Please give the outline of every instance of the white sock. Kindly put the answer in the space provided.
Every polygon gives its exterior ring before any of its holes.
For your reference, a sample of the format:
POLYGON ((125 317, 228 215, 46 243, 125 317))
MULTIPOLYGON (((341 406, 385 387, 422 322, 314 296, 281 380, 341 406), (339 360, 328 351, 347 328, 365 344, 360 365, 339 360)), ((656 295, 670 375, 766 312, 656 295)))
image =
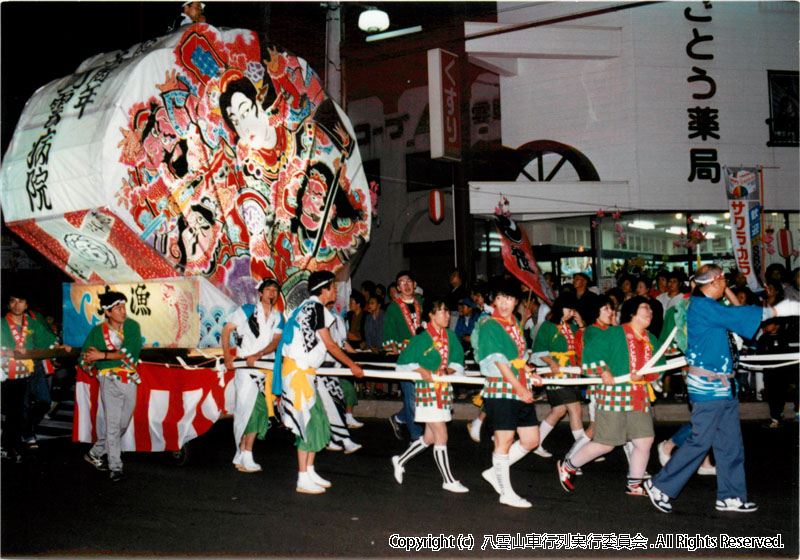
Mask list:
POLYGON ((502 495, 508 493, 509 491, 513 493, 510 482, 509 465, 509 455, 500 455, 492 453, 492 462, 496 479, 501 490, 500 494, 502 495))
POLYGON ((512 445, 509 451, 508 458, 509 462, 509 466, 517 462, 530 452, 522 446, 522 445, 518 439, 512 445))
POLYGON ((585 436, 585 432, 583 428, 576 430, 572 430, 572 434, 575 441, 577 441, 583 437, 585 436))
POLYGON ((483 421, 480 417, 480 416, 475 418, 472 422, 472 429, 478 431, 479 431, 483 421))
POLYGON ((545 421, 543 421, 540 426, 540 438, 539 447, 541 447, 544 441, 549 434, 553 430, 553 426, 545 421))
POLYGON ((425 443, 423 437, 421 437, 416 440, 412 442, 404 453, 400 457, 398 460, 400 466, 404 466, 409 460, 429 447, 429 445, 425 443))
POLYGON ((446 445, 434 445, 434 459, 445 483, 450 483, 455 481, 450 470, 448 453, 446 445))
MULTIPOLYGON (((581 434, 575 441, 570 449, 565 456, 566 459, 572 459, 582 447, 592 440, 586 436, 582 429, 581 434)), ((575 435, 577 431, 573 431, 573 435, 575 435)))

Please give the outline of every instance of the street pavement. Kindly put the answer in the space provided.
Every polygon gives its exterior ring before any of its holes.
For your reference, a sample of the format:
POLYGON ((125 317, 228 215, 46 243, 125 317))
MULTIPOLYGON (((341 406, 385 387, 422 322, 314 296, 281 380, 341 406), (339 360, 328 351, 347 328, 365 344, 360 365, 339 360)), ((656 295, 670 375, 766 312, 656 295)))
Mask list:
MULTIPOLYGON (((238 473, 230 463, 234 452, 231 418, 220 420, 209 432, 189 444, 186 464, 179 467, 171 453, 125 453, 125 480, 114 484, 82 459, 89 446, 60 438, 46 440, 20 464, 2 462, 2 557, 29 556, 72 557, 86 556, 319 557, 602 557, 798 557, 798 425, 795 421, 777 429, 763 429, 759 420, 743 420, 749 498, 759 504, 758 512, 746 514, 722 513, 715 511, 716 477, 695 476, 674 503, 674 514, 663 514, 653 508, 648 499, 624 494, 626 464, 621 448, 612 452, 606 461, 587 465, 574 493, 566 494, 557 481, 555 463, 572 443, 567 423, 562 422, 547 439, 546 445, 555 455, 550 459, 529 455, 512 468, 512 482, 517 492, 535 504, 524 511, 499 504, 495 493, 479 474, 491 463, 491 443, 486 432, 480 445, 469 440, 464 419, 451 422, 449 449, 452 471, 471 491, 460 495, 445 492, 430 450, 408 463, 403 486, 393 480, 390 458, 405 449, 384 418, 364 418, 365 427, 352 431, 353 439, 365 446, 355 454, 321 451, 316 460, 317 471, 334 484, 325 494, 314 496, 295 493, 296 457, 292 434, 281 428, 271 428, 264 441, 257 441, 254 455, 265 471, 252 474, 238 473)), ((656 442, 668 437, 679 427, 679 422, 656 422, 656 442)), ((659 467, 654 445, 648 471, 656 473, 659 467)))

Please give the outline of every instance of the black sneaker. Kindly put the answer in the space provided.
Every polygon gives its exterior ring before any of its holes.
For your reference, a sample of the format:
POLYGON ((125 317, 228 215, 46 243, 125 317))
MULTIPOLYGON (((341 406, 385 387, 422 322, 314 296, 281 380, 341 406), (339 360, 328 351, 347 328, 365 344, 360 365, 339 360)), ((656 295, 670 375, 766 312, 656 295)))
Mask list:
POLYGON ((99 458, 93 455, 91 451, 84 455, 84 460, 94 466, 97 470, 102 471, 109 471, 107 463, 104 458, 99 458))
POLYGON ((112 482, 118 482, 122 480, 123 478, 123 472, 120 470, 113 470, 111 471, 110 472, 109 477, 112 482))
POLYGON ((404 439, 402 431, 403 424, 397 420, 393 414, 389 419, 390 424, 392 428, 394 434, 397 439, 402 441, 404 439))

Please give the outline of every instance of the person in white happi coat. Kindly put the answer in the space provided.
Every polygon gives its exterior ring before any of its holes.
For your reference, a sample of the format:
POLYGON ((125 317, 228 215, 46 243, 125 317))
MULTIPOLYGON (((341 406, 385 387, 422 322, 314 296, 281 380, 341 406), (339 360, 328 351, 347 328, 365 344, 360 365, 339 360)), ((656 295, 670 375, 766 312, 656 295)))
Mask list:
POLYGON ((350 369, 355 377, 364 377, 364 371, 339 348, 331 337, 330 328, 335 319, 325 306, 336 298, 336 284, 334 274, 328 271, 315 271, 309 276, 308 285, 310 296, 297 307, 287 322, 276 355, 275 366, 276 374, 273 379, 272 393, 281 396, 281 406, 283 422, 296 436, 298 467, 297 492, 311 494, 321 494, 332 484, 316 472, 314 464, 316 453, 327 446, 331 438, 331 428, 317 391, 318 387, 316 371, 323 363, 328 353, 335 359, 350 369))
POLYGON ((263 440, 269 426, 273 398, 271 393, 265 394, 265 387, 272 387, 272 371, 253 368, 257 360, 272 358, 279 343, 284 325, 284 316, 273 307, 278 299, 280 287, 277 281, 267 277, 258 286, 259 300, 258 304, 247 304, 237 309, 229 315, 222 332, 222 343, 226 369, 234 369, 234 353, 231 347, 231 335, 233 333, 237 358, 246 360, 247 368, 236 368, 234 382, 236 399, 233 428, 237 449, 233 462, 238 471, 249 473, 261 471, 261 466, 253 460, 252 450, 256 436, 263 440))
MULTIPOLYGON (((344 383, 336 376, 318 376, 317 390, 330 425, 331 439, 325 449, 332 451, 342 451, 346 454, 351 454, 361 449, 362 445, 355 442, 350 438, 349 424, 351 420, 355 421, 351 413, 346 412, 346 402, 344 383)), ((343 318, 332 310, 335 301, 327 302, 325 307, 330 311, 334 321, 329 328, 331 338, 345 352, 356 353, 347 340, 347 330, 343 318)), ((335 360, 336 359, 329 355, 330 359, 335 360)), ((351 385, 350 390, 354 390, 351 385)))

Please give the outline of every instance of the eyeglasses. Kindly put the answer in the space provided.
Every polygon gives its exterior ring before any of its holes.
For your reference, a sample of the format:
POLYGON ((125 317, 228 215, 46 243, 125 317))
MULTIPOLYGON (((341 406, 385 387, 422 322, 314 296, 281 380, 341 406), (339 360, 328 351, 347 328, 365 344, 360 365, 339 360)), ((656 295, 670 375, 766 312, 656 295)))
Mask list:
POLYGON ((398 285, 405 284, 413 284, 413 281, 411 280, 401 280, 397 282, 398 285))

